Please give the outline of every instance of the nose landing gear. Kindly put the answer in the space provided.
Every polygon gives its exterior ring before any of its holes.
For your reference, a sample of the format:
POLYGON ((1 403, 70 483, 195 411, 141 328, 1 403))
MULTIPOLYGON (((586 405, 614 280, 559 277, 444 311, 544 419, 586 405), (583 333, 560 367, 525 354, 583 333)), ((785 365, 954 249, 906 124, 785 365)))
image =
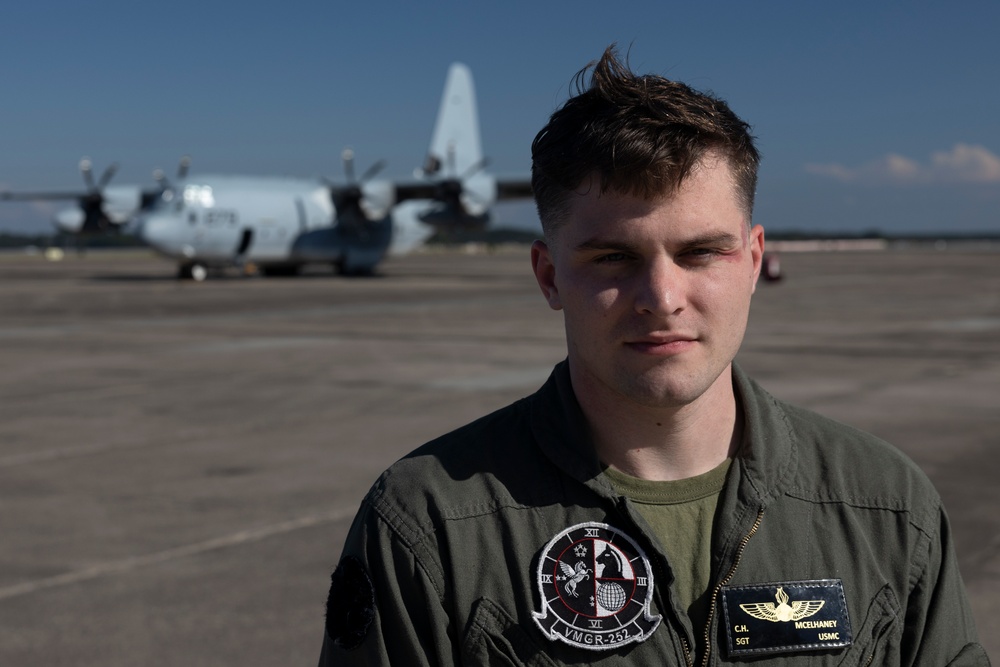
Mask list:
POLYGON ((193 280, 197 282, 203 282, 208 276, 208 270, 206 266, 198 261, 191 263, 184 263, 179 265, 177 277, 180 280, 193 280))

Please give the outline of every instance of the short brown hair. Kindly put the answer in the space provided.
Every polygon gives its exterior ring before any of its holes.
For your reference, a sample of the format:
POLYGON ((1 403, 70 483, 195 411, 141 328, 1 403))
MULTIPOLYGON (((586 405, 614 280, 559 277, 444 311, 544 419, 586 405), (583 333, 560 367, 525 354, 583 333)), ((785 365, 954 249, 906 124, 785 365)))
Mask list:
POLYGON ((551 116, 547 125, 537 134, 532 145, 532 185, 540 218, 547 238, 563 222, 568 211, 569 197, 589 175, 598 177, 601 192, 610 191, 649 199, 675 191, 693 167, 710 152, 726 158, 733 172, 737 191, 749 219, 752 213, 760 157, 748 124, 735 115, 723 100, 657 75, 636 75, 618 59, 614 45, 610 45, 599 61, 590 63, 574 77, 576 94, 551 116), (584 86, 588 71, 592 71, 589 86, 584 86))

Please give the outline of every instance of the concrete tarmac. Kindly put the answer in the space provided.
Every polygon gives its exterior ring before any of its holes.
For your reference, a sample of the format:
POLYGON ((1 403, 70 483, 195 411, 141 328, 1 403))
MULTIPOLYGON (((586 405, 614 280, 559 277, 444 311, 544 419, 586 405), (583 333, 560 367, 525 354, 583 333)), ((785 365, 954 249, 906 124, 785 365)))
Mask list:
MULTIPOLYGON (((314 665, 320 649, 328 579, 359 501, 381 470, 418 444, 535 390, 565 353, 561 317, 548 309, 531 277, 526 247, 486 254, 428 253, 387 262, 372 279, 347 279, 319 273, 298 278, 258 279, 230 275, 201 284, 176 282, 173 265, 140 252, 99 254, 50 263, 36 257, 0 255, 0 665, 169 665, 314 665)), ((992 657, 1000 655, 1000 333, 1000 252, 963 246, 943 249, 896 248, 878 252, 785 253, 785 282, 759 285, 740 363, 774 394, 882 436, 908 453, 932 478, 947 503, 980 636, 992 657)))

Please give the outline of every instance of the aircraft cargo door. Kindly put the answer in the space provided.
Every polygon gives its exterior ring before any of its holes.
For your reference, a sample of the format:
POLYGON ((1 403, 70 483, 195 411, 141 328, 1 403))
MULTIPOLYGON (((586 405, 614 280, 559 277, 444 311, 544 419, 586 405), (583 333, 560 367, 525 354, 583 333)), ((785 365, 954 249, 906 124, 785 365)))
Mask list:
POLYGON ((253 230, 250 228, 245 228, 242 233, 239 246, 237 247, 236 254, 237 258, 241 258, 246 254, 250 247, 253 239, 253 230))

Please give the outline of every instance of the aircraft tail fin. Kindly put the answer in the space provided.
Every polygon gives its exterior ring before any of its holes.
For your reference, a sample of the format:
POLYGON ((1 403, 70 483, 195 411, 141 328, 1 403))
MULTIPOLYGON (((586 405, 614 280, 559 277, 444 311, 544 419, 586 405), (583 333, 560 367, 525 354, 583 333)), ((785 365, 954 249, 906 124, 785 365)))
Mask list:
POLYGON ((463 178, 484 167, 476 100, 471 71, 465 64, 455 63, 450 66, 426 162, 423 169, 424 175, 448 178, 463 178))

